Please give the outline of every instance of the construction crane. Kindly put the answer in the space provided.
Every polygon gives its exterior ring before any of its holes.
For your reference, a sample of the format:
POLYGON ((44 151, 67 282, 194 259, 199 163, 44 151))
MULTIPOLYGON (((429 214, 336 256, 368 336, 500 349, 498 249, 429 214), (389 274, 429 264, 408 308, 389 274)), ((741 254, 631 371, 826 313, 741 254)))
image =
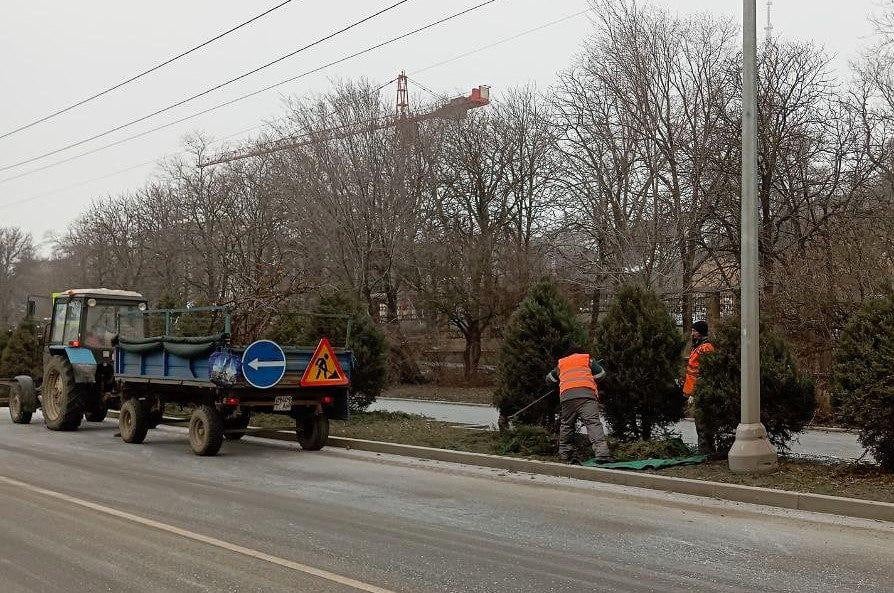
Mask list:
POLYGON ((486 106, 490 103, 488 85, 481 85, 472 89, 470 95, 457 97, 419 112, 414 113, 410 110, 408 84, 408 78, 404 71, 396 78, 397 86, 396 114, 392 116, 348 124, 301 135, 281 139, 268 143, 264 146, 233 150, 219 154, 199 163, 199 168, 265 155, 288 149, 345 138, 371 131, 389 128, 395 128, 399 131, 408 129, 412 126, 431 119, 463 119, 469 110, 486 106))

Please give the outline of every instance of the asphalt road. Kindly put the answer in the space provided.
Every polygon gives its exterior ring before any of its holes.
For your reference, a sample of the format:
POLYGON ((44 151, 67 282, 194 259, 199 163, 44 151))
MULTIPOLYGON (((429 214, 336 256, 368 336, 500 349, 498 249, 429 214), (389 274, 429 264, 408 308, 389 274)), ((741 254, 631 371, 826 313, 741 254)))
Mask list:
POLYGON ((12 425, 5 410, 0 410, 0 592, 110 591, 480 591, 485 592, 556 591, 780 591, 891 592, 894 581, 894 525, 788 511, 582 482, 350 451, 299 452, 293 444, 254 441, 225 445, 221 456, 201 459, 190 454, 182 430, 166 427, 152 432, 144 445, 125 445, 116 437, 114 424, 93 425, 74 433, 50 433, 37 421, 30 426, 12 425))

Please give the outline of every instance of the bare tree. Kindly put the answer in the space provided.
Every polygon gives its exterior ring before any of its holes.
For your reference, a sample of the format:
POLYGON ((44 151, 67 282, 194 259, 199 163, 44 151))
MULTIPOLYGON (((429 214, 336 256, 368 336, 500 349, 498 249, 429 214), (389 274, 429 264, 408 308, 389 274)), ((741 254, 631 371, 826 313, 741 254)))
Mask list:
POLYGON ((15 301, 17 296, 22 296, 15 289, 16 280, 21 271, 22 266, 34 256, 34 248, 31 235, 16 227, 0 227, 0 331, 3 331, 13 323, 14 312, 19 308, 15 301))

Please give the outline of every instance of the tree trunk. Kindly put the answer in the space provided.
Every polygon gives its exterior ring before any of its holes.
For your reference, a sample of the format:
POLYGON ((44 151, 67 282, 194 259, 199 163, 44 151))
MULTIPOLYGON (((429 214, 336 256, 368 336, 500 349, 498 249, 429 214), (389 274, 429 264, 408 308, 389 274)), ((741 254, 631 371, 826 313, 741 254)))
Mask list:
POLYGON ((640 425, 640 438, 645 441, 651 440, 653 426, 651 421, 641 420, 640 425))
POLYGON ((470 325, 464 334, 465 340, 465 348, 463 357, 464 369, 464 377, 468 382, 477 374, 482 350, 482 332, 477 323, 470 325))
POLYGON ((684 291, 681 297, 681 305, 682 331, 684 336, 688 336, 691 331, 693 320, 693 300, 691 292, 688 288, 684 288, 684 291))

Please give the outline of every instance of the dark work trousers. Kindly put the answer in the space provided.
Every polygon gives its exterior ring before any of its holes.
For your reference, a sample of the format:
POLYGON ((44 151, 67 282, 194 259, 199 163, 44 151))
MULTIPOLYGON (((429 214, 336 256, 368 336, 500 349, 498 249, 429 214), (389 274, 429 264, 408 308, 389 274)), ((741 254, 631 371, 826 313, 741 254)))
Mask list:
POLYGON ((576 426, 576 420, 580 419, 586 430, 596 458, 606 458, 610 456, 599 414, 600 410, 598 401, 592 397, 579 397, 571 399, 561 399, 560 406, 559 455, 565 459, 571 458, 573 450, 573 437, 576 426))

